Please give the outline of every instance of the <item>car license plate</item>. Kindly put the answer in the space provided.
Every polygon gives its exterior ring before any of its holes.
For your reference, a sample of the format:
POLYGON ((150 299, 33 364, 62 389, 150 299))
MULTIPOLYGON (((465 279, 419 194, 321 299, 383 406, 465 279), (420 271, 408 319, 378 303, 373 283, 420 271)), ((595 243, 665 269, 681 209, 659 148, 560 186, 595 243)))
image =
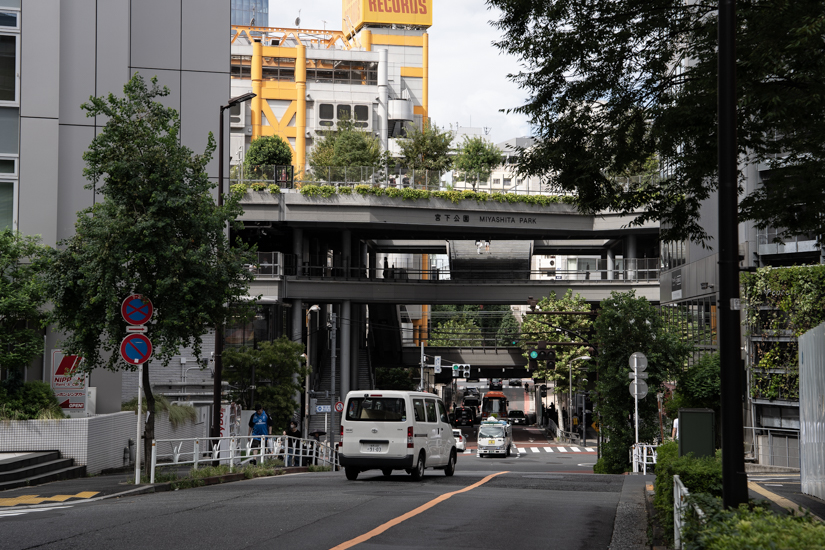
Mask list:
POLYGON ((371 453, 379 453, 383 452, 383 450, 382 445, 374 444, 363 444, 362 447, 362 452, 371 453))

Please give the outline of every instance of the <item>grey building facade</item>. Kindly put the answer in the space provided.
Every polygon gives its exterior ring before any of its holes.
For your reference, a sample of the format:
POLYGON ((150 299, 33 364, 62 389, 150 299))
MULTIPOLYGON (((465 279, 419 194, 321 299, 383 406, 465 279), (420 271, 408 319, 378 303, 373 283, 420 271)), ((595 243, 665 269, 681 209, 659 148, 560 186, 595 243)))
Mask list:
MULTIPOLYGON (((122 93, 123 86, 135 72, 148 79, 154 76, 172 92, 163 101, 180 112, 182 125, 181 140, 195 151, 204 151, 210 131, 217 135, 219 106, 226 102, 230 93, 230 47, 228 33, 230 6, 221 0, 0 0, 0 167, 0 226, 14 228, 27 235, 40 235, 45 244, 52 246, 73 234, 76 212, 99 200, 94 191, 86 188, 82 155, 106 121, 88 117, 79 106, 93 96, 122 93), (9 77, 14 76, 14 98, 10 94, 9 77), (15 72, 9 71, 13 51, 15 72)), ((120 411, 122 374, 97 371, 91 374, 90 386, 97 387, 97 413, 120 411)), ((46 335, 46 359, 31 366, 25 375, 29 380, 46 378, 49 369, 48 360, 60 337, 50 329, 46 335)), ((210 177, 217 179, 217 159, 208 168, 210 177)))

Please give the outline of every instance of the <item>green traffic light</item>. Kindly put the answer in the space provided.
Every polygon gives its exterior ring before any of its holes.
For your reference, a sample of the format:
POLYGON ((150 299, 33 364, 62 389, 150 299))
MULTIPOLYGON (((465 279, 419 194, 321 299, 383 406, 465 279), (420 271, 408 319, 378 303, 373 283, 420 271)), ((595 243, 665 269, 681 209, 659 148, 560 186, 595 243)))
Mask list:
POLYGON ((538 351, 534 350, 531 350, 529 353, 529 358, 532 359, 537 359, 538 357, 538 351))

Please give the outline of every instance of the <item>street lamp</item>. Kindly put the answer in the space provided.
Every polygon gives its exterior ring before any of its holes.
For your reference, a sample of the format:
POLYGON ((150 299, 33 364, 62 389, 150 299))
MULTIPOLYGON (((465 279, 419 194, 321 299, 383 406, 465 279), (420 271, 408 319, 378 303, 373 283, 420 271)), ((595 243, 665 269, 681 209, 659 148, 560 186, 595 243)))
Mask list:
POLYGON ((574 358, 569 361, 569 370, 570 374, 569 385, 568 417, 568 429, 572 435, 572 411, 573 407, 572 396, 572 366, 575 361, 587 361, 592 360, 590 356, 585 355, 574 358))
MULTIPOLYGON (((213 417, 211 437, 215 438, 220 437, 220 425, 222 382, 222 357, 224 333, 222 321, 215 329, 215 361, 213 395, 213 417)), ((223 206, 224 153, 224 111, 236 105, 250 100, 257 95, 253 93, 247 93, 242 95, 231 98, 226 105, 220 106, 218 170, 219 168, 217 203, 219 208, 223 206)))
MULTIPOLYGON (((311 313, 320 311, 320 306, 316 304, 307 309, 305 317, 305 321, 307 336, 306 354, 304 354, 307 363, 307 367, 310 367, 311 341, 310 323, 311 313)), ((308 436, 310 410, 309 411, 310 404, 309 393, 310 377, 309 368, 305 378, 305 404, 303 433, 304 437, 308 436)))

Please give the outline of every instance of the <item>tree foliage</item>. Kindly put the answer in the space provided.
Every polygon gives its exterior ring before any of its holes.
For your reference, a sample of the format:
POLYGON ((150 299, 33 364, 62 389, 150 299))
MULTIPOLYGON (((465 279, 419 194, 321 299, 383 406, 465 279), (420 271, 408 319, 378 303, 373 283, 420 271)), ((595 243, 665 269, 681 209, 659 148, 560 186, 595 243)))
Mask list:
POLYGON ((276 135, 271 136, 262 136, 252 141, 247 150, 244 157, 244 168, 247 173, 254 173, 257 167, 268 166, 283 166, 292 164, 292 150, 290 146, 284 139, 276 135))
MULTIPOLYGON (((664 240, 690 239, 707 244, 708 236, 699 219, 701 203, 717 190, 717 2, 678 2, 671 0, 487 0, 488 6, 503 10, 502 18, 494 24, 504 35, 496 45, 504 52, 518 57, 524 69, 510 78, 530 95, 526 103, 513 109, 527 116, 536 129, 536 146, 522 152, 519 167, 522 173, 542 176, 565 190, 577 192, 579 207, 586 212, 612 210, 636 214, 635 224, 661 220, 664 240), (663 167, 662 178, 623 185, 611 175, 625 174, 657 153, 663 167)), ((759 226, 787 227, 791 233, 825 234, 825 148, 824 94, 817 93, 825 82, 825 58, 821 39, 825 15, 825 4, 817 0, 741 0, 737 2, 737 56, 738 140, 740 159, 768 165, 771 177, 740 203, 741 218, 755 220, 759 226)))
POLYGON ((462 346, 517 346, 519 337, 519 325, 512 313, 510 306, 485 304, 476 305, 470 304, 461 305, 434 305, 432 309, 432 331, 431 338, 435 337, 438 342, 454 342, 450 343, 436 344, 431 340, 431 345, 462 346))
POLYGON ((24 236, 13 230, 5 229, 0 232, 0 381, 8 378, 23 379, 16 375, 38 355, 43 352, 43 327, 47 324, 48 314, 42 307, 46 301, 43 277, 48 261, 47 247, 40 245, 38 237, 24 236))
POLYGON ((387 390, 414 391, 416 388, 416 384, 413 379, 413 369, 406 367, 388 367, 384 368, 376 368, 375 372, 376 380, 376 389, 387 390))
MULTIPOLYGON (((147 333, 154 345, 154 357, 166 366, 182 347, 191 347, 196 357, 200 357, 202 337, 210 327, 222 325, 230 313, 229 305, 242 302, 252 276, 244 264, 255 263, 251 253, 241 243, 231 247, 224 230, 242 212, 236 196, 228 196, 225 206, 217 207, 211 194, 215 186, 206 175, 206 166, 216 145, 211 134, 204 154, 195 154, 180 143, 180 119, 178 113, 154 100, 168 95, 168 88, 159 88, 154 77, 150 88, 138 74, 124 86, 124 96, 93 97, 82 106, 88 117, 101 117, 108 121, 83 156, 86 163, 84 174, 91 183, 85 185, 98 195, 95 205, 78 212, 74 236, 61 242, 60 248, 51 254, 52 263, 47 274, 47 288, 54 305, 54 318, 66 337, 62 344, 65 353, 84 356, 83 369, 135 370, 120 359, 119 344, 127 334, 120 313, 121 301, 133 292, 150 298, 156 308, 147 333)), ((143 369, 143 385, 150 413, 144 437, 154 437, 154 402, 148 369, 143 369)))
POLYGON ((503 154, 494 144, 479 136, 465 136, 461 146, 453 161, 453 168, 459 171, 459 176, 468 181, 476 181, 488 179, 493 169, 501 164, 504 158, 503 154))
POLYGON ((345 117, 338 120, 336 129, 321 131, 319 133, 321 137, 314 142, 313 147, 308 156, 308 161, 313 169, 332 167, 348 168, 353 167, 365 167, 380 168, 386 163, 386 154, 382 152, 380 140, 369 132, 358 128, 351 119, 345 117))
MULTIPOLYGON (((590 315, 526 315, 522 327, 522 336, 525 341, 572 342, 590 342, 593 319, 590 315)), ((546 362, 539 362, 537 371, 531 373, 533 379, 552 382, 555 391, 560 394, 568 395, 571 360, 577 357, 590 356, 589 345, 572 346, 568 345, 551 346, 547 347, 556 354, 555 365, 550 365, 546 362)), ((537 309, 541 311, 589 312, 592 308, 581 295, 574 295, 569 288, 561 298, 554 294, 540 299, 537 303, 537 309)), ((573 376, 574 391, 584 390, 579 378, 573 376)), ((587 366, 573 363, 573 369, 587 366)))
POLYGON ((398 140, 401 153, 401 164, 409 169, 431 171, 443 171, 449 169, 453 159, 449 156, 450 146, 455 134, 450 130, 440 130, 433 124, 424 124, 423 129, 413 124, 408 124, 406 130, 406 137, 398 140))
MULTIPOLYGON (((594 324, 597 353, 595 358, 597 377, 594 410, 600 417, 600 425, 605 443, 602 447, 602 457, 599 463, 599 471, 606 473, 623 473, 629 466, 628 451, 634 442, 634 399, 629 391, 629 358, 633 352, 642 352, 647 356, 649 377, 647 381, 651 393, 655 393, 664 382, 675 378, 684 365, 691 349, 677 337, 667 332, 660 314, 646 299, 635 297, 635 290, 628 293, 611 292, 611 297, 601 302, 598 316, 594 324)), ((642 442, 651 442, 657 433, 658 407, 656 398, 650 395, 644 399, 639 400, 639 437, 642 442)))
POLYGON ((483 342, 483 336, 481 331, 471 319, 464 317, 461 317, 445 321, 432 329, 429 340, 429 345, 438 346, 467 347, 480 347, 483 342))
POLYGON ((309 367, 303 366, 301 356, 305 346, 299 342, 293 342, 283 336, 273 342, 258 342, 257 348, 245 347, 227 347, 222 354, 225 367, 224 377, 234 388, 234 397, 243 404, 245 409, 252 409, 255 403, 260 403, 273 419, 275 429, 279 431, 285 429, 294 411, 301 405, 294 400, 295 393, 303 390, 303 382, 309 367), (252 385, 256 385, 254 403, 250 389, 252 385), (301 383, 294 383, 293 374, 297 374, 301 383))

